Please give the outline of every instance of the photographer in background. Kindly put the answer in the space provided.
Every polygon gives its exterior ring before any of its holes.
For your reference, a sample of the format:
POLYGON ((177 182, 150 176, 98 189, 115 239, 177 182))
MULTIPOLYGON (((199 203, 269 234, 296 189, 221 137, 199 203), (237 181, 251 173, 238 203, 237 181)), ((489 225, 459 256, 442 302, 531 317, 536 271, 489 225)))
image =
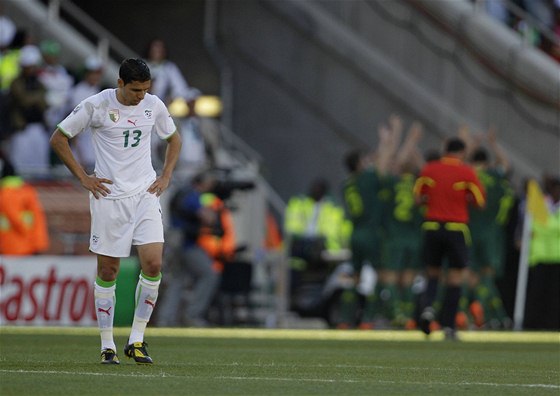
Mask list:
POLYGON ((163 326, 176 326, 181 324, 181 319, 186 313, 186 325, 196 327, 206 327, 208 323, 205 317, 219 285, 219 273, 213 269, 213 260, 210 256, 197 242, 201 228, 214 227, 218 219, 217 213, 211 208, 204 205, 204 196, 212 191, 216 184, 215 178, 210 173, 200 173, 193 178, 189 186, 176 192, 170 202, 170 212, 172 227, 180 236, 180 240, 175 247, 172 260, 168 261, 173 275, 170 277, 165 290, 165 295, 160 309, 159 324, 163 326), (191 298, 186 307, 185 312, 178 313, 182 292, 186 284, 193 283, 191 298))

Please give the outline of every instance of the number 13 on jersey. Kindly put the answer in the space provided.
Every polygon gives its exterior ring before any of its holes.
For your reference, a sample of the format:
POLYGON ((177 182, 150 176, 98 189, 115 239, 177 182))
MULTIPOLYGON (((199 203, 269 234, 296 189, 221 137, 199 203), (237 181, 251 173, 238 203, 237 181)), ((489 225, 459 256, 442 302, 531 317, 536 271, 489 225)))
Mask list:
POLYGON ((136 147, 139 145, 142 132, 141 130, 133 130, 131 135, 131 130, 127 130, 123 132, 124 140, 124 148, 129 147, 129 138, 131 138, 133 142, 130 145, 130 147, 136 147))

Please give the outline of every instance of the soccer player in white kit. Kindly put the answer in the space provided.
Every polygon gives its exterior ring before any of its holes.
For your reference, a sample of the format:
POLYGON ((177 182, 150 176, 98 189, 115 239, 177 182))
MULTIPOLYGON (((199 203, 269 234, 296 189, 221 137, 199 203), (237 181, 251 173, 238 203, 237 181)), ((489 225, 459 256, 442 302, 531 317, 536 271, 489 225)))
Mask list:
POLYGON ((91 230, 90 241, 90 250, 97 255, 97 277, 94 287, 95 305, 101 337, 101 364, 119 364, 113 334, 113 319, 116 283, 121 258, 130 256, 131 245, 136 245, 141 267, 141 271, 136 291, 136 304, 131 332, 123 353, 140 365, 153 363, 146 349, 144 333, 156 303, 161 276, 163 249, 163 225, 159 197, 168 186, 181 149, 181 140, 168 110, 159 98, 148 93, 151 82, 150 70, 142 59, 126 59, 120 64, 118 88, 105 90, 82 101, 57 127, 50 140, 51 147, 86 190, 90 191, 91 230), (91 129, 96 160, 94 174, 88 175, 73 155, 68 141, 88 127, 91 129), (162 174, 157 176, 151 161, 151 136, 153 131, 168 143, 162 174))

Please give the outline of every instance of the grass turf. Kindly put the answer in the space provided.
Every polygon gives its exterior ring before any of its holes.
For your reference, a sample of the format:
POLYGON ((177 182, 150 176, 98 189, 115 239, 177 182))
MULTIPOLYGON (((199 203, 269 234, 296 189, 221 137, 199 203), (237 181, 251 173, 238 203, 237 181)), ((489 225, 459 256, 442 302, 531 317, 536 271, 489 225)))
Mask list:
POLYGON ((99 364, 99 337, 96 329, 1 327, 0 332, 0 395, 97 395, 101 394, 172 395, 383 395, 427 394, 558 395, 560 391, 560 333, 460 332, 462 342, 444 342, 441 333, 435 333, 427 340, 420 332, 388 331, 282 330, 247 329, 148 329, 146 340, 149 344, 148 350, 156 363, 152 366, 140 366, 125 357, 122 351, 129 329, 116 329, 115 334, 121 364, 108 366, 99 364))

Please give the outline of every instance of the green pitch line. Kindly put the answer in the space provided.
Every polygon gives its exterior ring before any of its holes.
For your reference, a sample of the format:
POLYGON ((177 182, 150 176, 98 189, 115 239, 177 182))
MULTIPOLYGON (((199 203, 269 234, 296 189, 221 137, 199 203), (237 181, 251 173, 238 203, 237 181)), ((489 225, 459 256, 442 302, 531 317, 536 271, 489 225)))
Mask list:
MULTIPOLYGON (((233 328, 148 328, 146 336, 201 338, 228 338, 251 339, 284 339, 303 340, 388 341, 410 341, 443 340, 443 334, 440 330, 427 337, 419 331, 394 331, 378 330, 370 331, 348 330, 285 329, 233 328)), ((524 331, 520 332, 500 331, 459 331, 458 336, 462 342, 502 342, 513 343, 517 342, 542 343, 560 343, 560 332, 534 332, 524 331)), ((0 328, 0 334, 20 334, 97 335, 99 329, 88 327, 29 327, 7 326, 0 328)), ((131 331, 127 327, 115 328, 115 336, 126 336, 131 331)))

